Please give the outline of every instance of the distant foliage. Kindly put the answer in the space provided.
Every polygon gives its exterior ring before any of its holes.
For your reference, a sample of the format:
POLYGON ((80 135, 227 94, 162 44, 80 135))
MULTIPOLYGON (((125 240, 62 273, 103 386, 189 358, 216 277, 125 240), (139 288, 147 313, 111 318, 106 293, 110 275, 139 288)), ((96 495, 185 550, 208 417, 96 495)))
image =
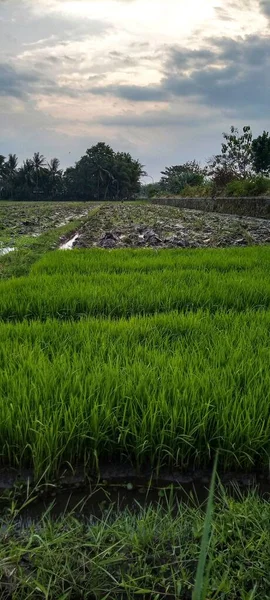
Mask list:
POLYGON ((183 189, 187 186, 191 187, 196 186, 203 184, 206 175, 205 169, 202 169, 197 161, 193 160, 194 161, 187 162, 181 165, 177 165, 169 167, 166 167, 165 171, 161 171, 162 177, 160 183, 160 187, 162 191, 167 192, 174 194, 181 193, 183 189))
POLYGON ((141 186, 140 196, 142 197, 151 198, 155 197, 161 194, 161 187, 159 182, 155 183, 152 183, 144 185, 141 186))
POLYGON ((0 197, 12 200, 54 199, 73 200, 81 200, 132 199, 140 192, 140 178, 146 174, 140 161, 133 159, 129 153, 121 152, 114 152, 111 147, 101 142, 87 150, 85 155, 72 167, 67 168, 65 172, 61 169, 59 160, 54 158, 47 162, 44 156, 38 152, 34 154, 33 159, 26 159, 18 169, 18 160, 16 155, 9 154, 8 160, 0 154, 0 197))
POLYGON ((211 197, 213 193, 213 184, 210 182, 206 182, 202 184, 194 186, 187 185, 182 191, 181 196, 184 197, 191 197, 195 198, 204 197, 211 197))
POLYGON ((265 175, 269 175, 270 171, 270 138, 268 132, 264 131, 263 134, 254 139, 252 143, 252 153, 253 163, 254 169, 256 173, 261 173, 265 175))
POLYGON ((225 195, 230 196, 238 196, 242 197, 249 196, 259 196, 268 193, 270 189, 270 180, 264 177, 255 177, 248 180, 236 180, 231 182, 226 186, 225 191, 225 195))
POLYGON ((250 126, 244 126, 241 135, 236 127, 231 126, 230 133, 223 133, 223 137, 224 141, 221 147, 221 153, 213 156, 208 162, 209 174, 216 183, 222 173, 231 179, 240 178, 246 178, 252 173, 252 134, 250 126))
POLYGON ((240 132, 235 126, 231 126, 229 133, 223 133, 223 140, 220 153, 213 156, 207 161, 207 166, 203 167, 195 160, 167 167, 162 171, 160 181, 142 185, 142 178, 147 175, 142 164, 126 152, 116 152, 107 144, 100 142, 88 149, 84 155, 72 166, 63 171, 57 158, 52 158, 48 163, 43 155, 38 152, 30 159, 26 159, 19 168, 16 154, 9 154, 7 158, 0 154, 0 198, 14 200, 79 200, 83 201, 94 200, 129 200, 138 197, 150 199, 156 197, 212 197, 224 195, 235 196, 258 196, 269 193, 268 178, 270 174, 270 140, 269 133, 265 131, 254 140, 250 125, 245 125, 240 132))

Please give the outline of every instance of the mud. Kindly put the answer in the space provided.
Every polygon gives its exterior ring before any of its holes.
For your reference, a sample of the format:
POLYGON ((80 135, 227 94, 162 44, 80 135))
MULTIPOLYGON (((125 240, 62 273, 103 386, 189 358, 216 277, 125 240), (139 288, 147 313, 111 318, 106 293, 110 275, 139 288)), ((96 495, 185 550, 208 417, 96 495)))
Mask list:
POLYGON ((133 203, 110 203, 102 206, 94 218, 90 218, 78 231, 79 235, 72 248, 83 248, 98 247, 110 249, 119 248, 194 248, 241 246, 270 243, 270 220, 219 214, 195 210, 181 209, 169 206, 164 206, 133 203))
MULTIPOLYGON (((146 506, 150 504, 165 503, 173 499, 174 504, 177 508, 177 501, 196 506, 202 505, 207 500, 211 477, 211 471, 192 471, 185 473, 164 471, 158 476, 149 470, 141 475, 127 465, 107 465, 102 468, 99 477, 86 472, 82 469, 75 474, 63 473, 57 482, 41 482, 34 484, 33 475, 30 470, 19 473, 15 471, 3 471, 0 475, 0 504, 3 510, 9 506, 11 499, 16 498, 20 516, 23 521, 37 521, 48 509, 53 518, 72 512, 77 516, 88 517, 94 516, 98 517, 113 505, 118 509, 122 510, 127 507, 135 511, 140 506, 146 506), (27 501, 24 509, 26 497, 27 501)), ((266 473, 239 473, 230 472, 219 474, 220 491, 223 487, 227 493, 235 497, 245 495, 248 491, 256 489, 260 496, 266 499, 270 499, 270 476, 266 473)))
POLYGON ((55 228, 59 228, 74 220, 79 220, 87 216, 89 211, 94 207, 93 203, 72 203, 50 202, 32 202, 24 203, 0 202, 0 241, 4 242, 3 246, 12 246, 17 239, 22 236, 26 236, 37 237, 49 230, 55 228))

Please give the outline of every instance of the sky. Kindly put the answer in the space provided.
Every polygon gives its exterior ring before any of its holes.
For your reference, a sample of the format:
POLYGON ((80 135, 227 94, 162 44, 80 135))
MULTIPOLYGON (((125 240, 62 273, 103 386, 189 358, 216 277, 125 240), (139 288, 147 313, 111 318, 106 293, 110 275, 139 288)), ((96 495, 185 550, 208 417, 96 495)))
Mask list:
POLYGON ((127 151, 144 164, 149 175, 144 183, 159 179, 161 170, 168 166, 182 163, 195 158, 203 165, 209 157, 220 151, 223 133, 233 125, 239 128, 249 123, 255 136, 270 128, 270 0, 0 0, 0 154, 16 153, 21 161, 39 151, 49 158, 58 157, 63 168, 73 164, 94 144, 101 141, 111 145, 115 151, 127 151))

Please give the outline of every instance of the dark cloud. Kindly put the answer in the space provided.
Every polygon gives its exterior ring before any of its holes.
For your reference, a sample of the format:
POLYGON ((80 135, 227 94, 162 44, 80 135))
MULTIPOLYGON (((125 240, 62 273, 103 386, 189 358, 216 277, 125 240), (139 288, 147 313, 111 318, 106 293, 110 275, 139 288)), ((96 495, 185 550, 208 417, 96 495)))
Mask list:
POLYGON ((216 53, 212 51, 214 50, 208 49, 192 50, 184 48, 178 48, 174 47, 169 50, 168 54, 168 58, 166 62, 166 69, 170 69, 170 72, 176 72, 176 75, 180 70, 184 71, 191 68, 192 69, 202 67, 216 59, 216 53))
POLYGON ((131 56, 121 52, 117 51, 110 51, 108 54, 109 60, 110 58, 116 68, 127 67, 134 67, 138 65, 140 61, 136 56, 131 56))
POLYGON ((55 64, 61 61, 61 57, 60 59, 59 57, 55 55, 51 55, 47 57, 46 56, 46 60, 51 63, 54 64, 55 64))
POLYGON ((41 63, 38 68, 32 70, 28 72, 22 70, 16 69, 11 65, 7 64, 0 64, 0 96, 4 96, 18 98, 27 102, 30 100, 35 93, 41 93, 49 95, 53 95, 58 94, 63 96, 78 97, 80 90, 74 90, 67 86, 60 85, 56 82, 45 75, 42 71, 43 63, 41 63))
POLYGON ((6 54, 7 58, 11 54, 17 53, 23 50, 31 50, 44 47, 53 48, 56 44, 65 46, 74 41, 80 41, 86 38, 88 39, 105 36, 114 29, 113 25, 107 21, 96 19, 82 19, 78 17, 50 13, 46 14, 42 13, 33 13, 27 4, 22 0, 20 3, 14 0, 10 0, 4 4, 5 9, 1 10, 0 26, 1 52, 6 54))
POLYGON ((260 0, 260 4, 262 12, 268 17, 270 18, 270 1, 268 0, 260 0))
POLYGON ((231 21, 235 20, 233 18, 225 8, 221 7, 216 7, 215 10, 217 16, 220 20, 225 21, 231 21))
POLYGON ((18 98, 24 98, 27 92, 31 91, 33 85, 39 81, 39 77, 34 74, 15 70, 11 65, 5 64, 0 64, 0 96, 8 96, 18 98))
POLYGON ((104 86, 94 87, 88 90, 93 94, 98 95, 110 95, 127 100, 135 102, 154 101, 160 102, 161 101, 165 101, 168 95, 165 89, 163 91, 162 87, 153 85, 151 86, 121 85, 110 85, 104 86))
POLYGON ((210 40, 211 46, 200 50, 192 50, 181 48, 173 48, 169 49, 162 82, 158 85, 145 86, 131 85, 113 85, 96 87, 91 90, 94 94, 104 95, 109 94, 117 97, 136 102, 147 101, 168 101, 174 97, 195 98, 199 103, 209 106, 217 107, 251 115, 255 117, 260 113, 268 116, 269 112, 270 77, 270 64, 269 37, 262 37, 255 35, 251 35, 243 39, 234 40, 227 38, 218 38, 210 40))
POLYGON ((226 38, 212 40, 212 48, 208 51, 186 52, 186 62, 191 72, 186 76, 183 66, 182 57, 173 51, 167 63, 173 67, 173 75, 165 76, 162 83, 162 89, 176 96, 191 96, 199 98, 204 104, 226 108, 246 110, 255 117, 259 110, 263 110, 264 114, 268 114, 270 86, 270 65, 269 38, 252 35, 243 39, 233 40, 226 38))
MULTIPOLYGON (((143 114, 135 114, 132 112, 125 113, 121 115, 111 116, 104 117, 100 119, 100 123, 107 126, 144 128, 168 127, 193 126, 196 119, 196 117, 192 116, 174 114, 167 111, 148 111, 143 114)), ((197 115, 197 120, 201 119, 200 115, 197 115)))

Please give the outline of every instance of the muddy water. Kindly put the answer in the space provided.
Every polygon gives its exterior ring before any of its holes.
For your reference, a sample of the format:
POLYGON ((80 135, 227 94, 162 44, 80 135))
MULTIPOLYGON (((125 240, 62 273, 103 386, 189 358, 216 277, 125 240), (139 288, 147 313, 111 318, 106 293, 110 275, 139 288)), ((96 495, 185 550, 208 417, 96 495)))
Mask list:
POLYGON ((62 250, 71 250, 73 248, 74 244, 79 237, 79 234, 75 234, 70 240, 62 244, 59 249, 62 250))
MULTIPOLYGON (((171 501, 176 510, 179 502, 192 506, 199 506, 206 504, 210 483, 210 477, 206 476, 201 479, 184 481, 180 484, 163 480, 152 482, 145 478, 129 478, 128 482, 119 481, 82 484, 77 483, 73 488, 60 489, 59 487, 50 486, 44 487, 32 494, 32 499, 24 508, 23 503, 19 514, 21 521, 27 523, 39 520, 45 512, 49 510, 51 518, 56 518, 68 513, 80 518, 100 517, 104 512, 112 507, 121 510, 128 508, 133 511, 138 511, 140 507, 159 504, 166 506, 171 501)), ((239 499, 255 488, 259 495, 270 501, 270 480, 257 480, 253 477, 246 476, 242 478, 225 478, 219 488, 218 495, 224 491, 231 496, 239 499)))
POLYGON ((50 509, 50 515, 55 518, 68 513, 72 513, 76 516, 82 516, 86 518, 93 516, 97 517, 101 516, 103 512, 113 506, 119 510, 123 510, 128 508, 134 511, 142 507, 159 503, 166 505, 171 498, 177 506, 176 500, 195 505, 200 505, 206 500, 208 491, 206 487, 198 489, 191 484, 178 488, 171 486, 148 487, 143 485, 137 486, 131 483, 125 485, 121 484, 116 484, 107 486, 101 485, 94 487, 88 487, 83 490, 53 491, 38 498, 21 511, 21 518, 28 520, 36 520, 40 518, 44 512, 50 509))
POLYGON ((13 247, 3 247, 5 248, 0 248, 0 256, 3 256, 11 252, 15 251, 15 248, 13 247))

